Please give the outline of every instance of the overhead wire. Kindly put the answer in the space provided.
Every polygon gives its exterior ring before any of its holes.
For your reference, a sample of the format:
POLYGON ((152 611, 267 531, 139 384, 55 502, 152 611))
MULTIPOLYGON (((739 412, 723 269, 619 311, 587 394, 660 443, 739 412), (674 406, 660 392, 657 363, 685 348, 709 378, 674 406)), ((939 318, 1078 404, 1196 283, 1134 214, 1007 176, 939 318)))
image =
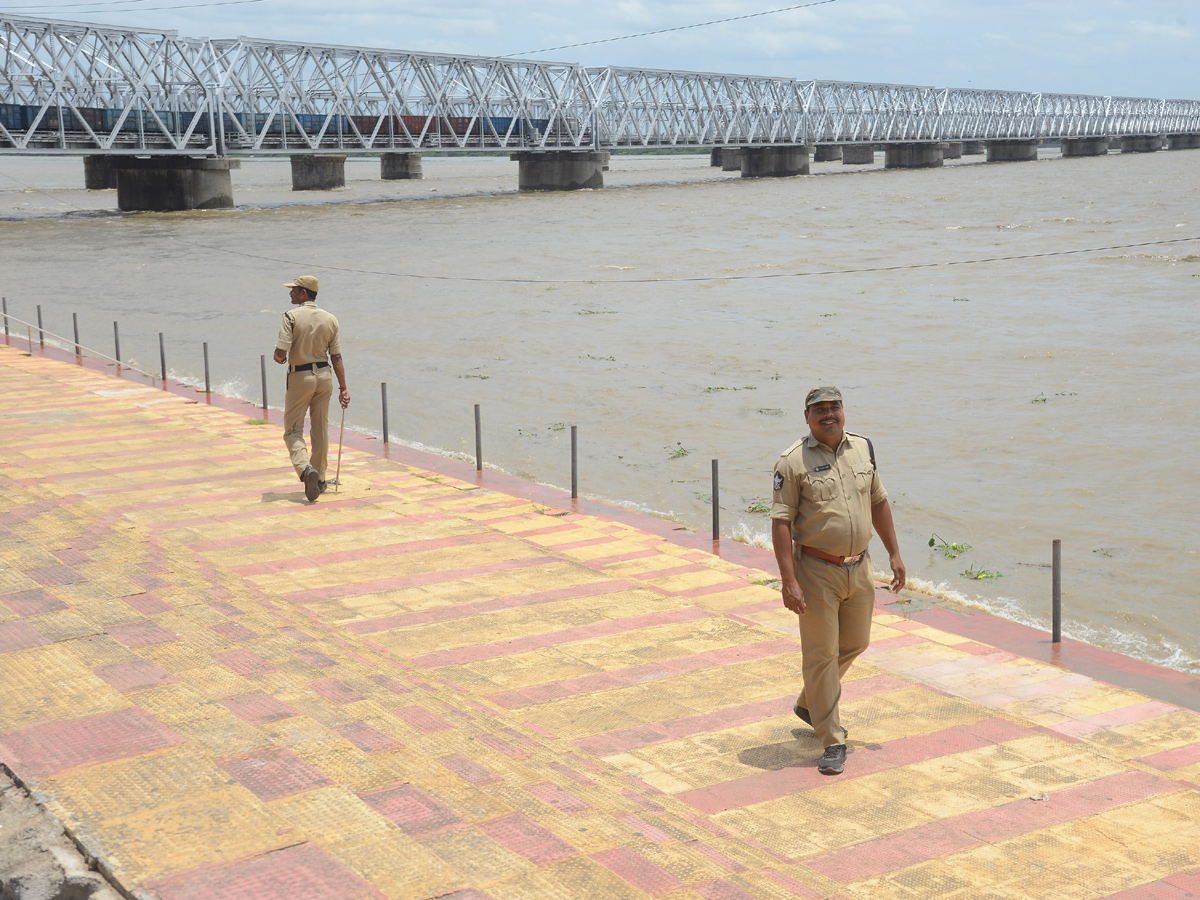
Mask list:
POLYGON ((515 57, 615 42, 682 31, 766 16, 840 2, 840 0, 813 0, 815 1, 802 4, 703 22, 637 33, 615 37, 575 43, 509 54, 509 57, 515 57))
POLYGON ((354 267, 315 263, 310 260, 287 259, 203 244, 176 237, 169 238, 205 250, 294 267, 309 267, 329 271, 389 278, 493 284, 521 284, 544 285, 585 284, 601 285, 665 284, 731 281, 748 281, 876 273, 1039 259, 1073 255, 1179 244, 1200 241, 1199 236, 1096 247, 1067 249, 1035 253, 840 269, 831 269, 796 272, 776 272, 653 278, 581 279, 496 278, 473 276, 381 271, 354 267))

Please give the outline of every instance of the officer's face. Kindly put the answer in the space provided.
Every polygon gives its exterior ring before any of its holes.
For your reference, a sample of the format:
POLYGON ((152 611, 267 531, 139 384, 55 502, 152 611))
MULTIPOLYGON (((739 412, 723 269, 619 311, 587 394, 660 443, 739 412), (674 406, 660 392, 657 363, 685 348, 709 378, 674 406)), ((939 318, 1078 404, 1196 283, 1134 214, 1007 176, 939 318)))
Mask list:
POLYGON ((836 446, 841 440, 845 420, 843 407, 841 401, 823 401, 812 404, 805 411, 805 421, 809 425, 811 433, 821 442, 829 446, 836 446))

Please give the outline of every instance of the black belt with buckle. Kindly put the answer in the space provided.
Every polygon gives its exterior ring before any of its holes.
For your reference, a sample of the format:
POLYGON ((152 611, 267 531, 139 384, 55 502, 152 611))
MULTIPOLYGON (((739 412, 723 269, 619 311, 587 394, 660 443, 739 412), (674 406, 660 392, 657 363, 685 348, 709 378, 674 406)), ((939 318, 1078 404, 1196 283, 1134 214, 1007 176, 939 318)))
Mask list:
POLYGON ((317 362, 294 366, 291 371, 312 371, 315 369, 319 369, 328 367, 330 363, 322 361, 323 362, 317 362))

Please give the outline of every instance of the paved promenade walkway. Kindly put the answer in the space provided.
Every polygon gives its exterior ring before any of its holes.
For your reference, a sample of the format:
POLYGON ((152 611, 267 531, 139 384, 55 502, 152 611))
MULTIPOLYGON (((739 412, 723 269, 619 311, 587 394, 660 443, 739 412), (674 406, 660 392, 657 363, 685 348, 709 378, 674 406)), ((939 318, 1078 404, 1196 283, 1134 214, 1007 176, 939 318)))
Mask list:
POLYGON ((356 437, 342 460, 342 489, 308 505, 288 463, 278 426, 183 396, 0 344, 0 759, 60 819, 130 897, 169 900, 356 900, 362 898, 485 900, 742 900, 746 898, 1169 900, 1200 895, 1200 716, 1188 707, 1194 680, 1136 663, 1125 667, 1146 693, 1084 671, 1048 664, 996 620, 914 612, 880 589, 871 650, 853 668, 843 699, 850 753, 843 777, 817 774, 818 739, 790 713, 801 671, 795 621, 748 552, 721 558, 632 523, 498 490, 410 452, 389 460, 356 437))

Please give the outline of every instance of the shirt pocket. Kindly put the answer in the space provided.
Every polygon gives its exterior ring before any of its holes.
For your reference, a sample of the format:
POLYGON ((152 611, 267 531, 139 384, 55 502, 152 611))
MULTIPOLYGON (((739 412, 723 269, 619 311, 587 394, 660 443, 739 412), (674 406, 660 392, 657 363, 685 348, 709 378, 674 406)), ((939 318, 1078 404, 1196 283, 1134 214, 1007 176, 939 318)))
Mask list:
POLYGON ((874 476, 874 472, 871 468, 861 471, 856 470, 854 473, 857 490, 861 494, 865 494, 871 491, 874 476))
POLYGON ((824 503, 836 499, 839 494, 837 478, 832 474, 816 476, 810 473, 808 478, 813 500, 817 503, 824 503))

